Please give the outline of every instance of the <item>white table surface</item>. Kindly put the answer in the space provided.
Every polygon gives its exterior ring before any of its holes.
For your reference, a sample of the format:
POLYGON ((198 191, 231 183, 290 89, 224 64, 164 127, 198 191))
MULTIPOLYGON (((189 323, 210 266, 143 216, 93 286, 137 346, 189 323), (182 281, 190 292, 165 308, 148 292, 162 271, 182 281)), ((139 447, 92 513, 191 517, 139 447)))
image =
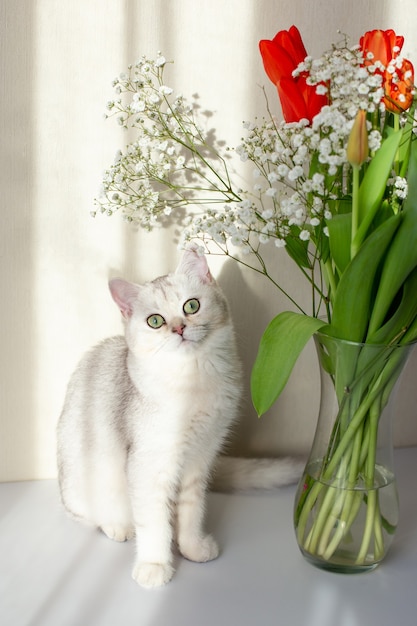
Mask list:
POLYGON ((335 574, 319 570, 304 561, 296 545, 292 525, 292 509, 295 486, 262 493, 210 494, 207 525, 222 545, 221 557, 211 563, 197 564, 178 558, 176 576, 166 587, 154 590, 142 590, 131 578, 130 572, 134 554, 134 543, 119 544, 111 541, 99 532, 85 527, 67 518, 60 505, 55 480, 0 484, 0 626, 340 626, 417 626, 417 448, 396 450, 396 466, 401 508, 400 523, 390 553, 382 564, 372 572, 351 575, 335 574))

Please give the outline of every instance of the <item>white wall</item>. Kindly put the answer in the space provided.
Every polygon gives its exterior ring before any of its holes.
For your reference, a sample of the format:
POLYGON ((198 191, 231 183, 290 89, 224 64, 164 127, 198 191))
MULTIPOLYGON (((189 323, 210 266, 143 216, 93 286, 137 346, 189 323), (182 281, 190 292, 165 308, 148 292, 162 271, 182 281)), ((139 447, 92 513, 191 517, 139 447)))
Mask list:
MULTIPOLYGON (((216 112, 217 134, 233 146, 240 142, 241 121, 262 113, 264 104, 259 84, 266 84, 271 101, 278 110, 273 86, 268 85, 257 49, 257 42, 294 23, 301 29, 308 51, 317 55, 337 39, 337 28, 350 35, 354 42, 366 29, 391 27, 406 37, 405 55, 417 61, 415 0, 320 0, 311 3, 304 0, 57 0, 0 0, 1 117, 0 122, 1 229, 0 274, 2 300, 0 308, 1 357, 0 370, 0 480, 15 480, 55 476, 55 428, 69 375, 83 351, 96 341, 121 330, 119 315, 107 292, 107 277, 118 274, 141 282, 173 269, 178 253, 168 232, 135 233, 116 217, 91 219, 90 214, 103 169, 110 164, 124 137, 112 122, 103 120, 105 104, 112 95, 111 80, 143 53, 154 56, 159 49, 176 63, 170 72, 170 84, 186 95, 198 92, 205 107, 216 112)), ((318 396, 317 372, 312 346, 308 347, 279 403, 259 422, 247 399, 241 425, 235 435, 234 450, 255 454, 306 451, 314 431, 318 396)), ((260 335, 269 319, 287 305, 262 279, 215 258, 212 265, 231 301, 248 376, 260 335)), ((397 444, 417 443, 415 358, 406 375, 396 428, 397 444)), ((275 253, 279 278, 295 286, 301 298, 309 297, 284 253, 275 253)))

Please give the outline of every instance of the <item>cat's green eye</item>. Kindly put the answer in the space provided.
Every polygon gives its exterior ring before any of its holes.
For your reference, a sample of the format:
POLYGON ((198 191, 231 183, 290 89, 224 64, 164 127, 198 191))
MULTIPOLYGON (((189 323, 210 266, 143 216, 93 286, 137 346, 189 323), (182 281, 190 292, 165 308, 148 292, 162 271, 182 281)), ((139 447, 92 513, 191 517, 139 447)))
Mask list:
POLYGON ((190 315, 194 314, 198 311, 200 307, 200 303, 197 299, 193 298, 185 302, 184 307, 183 305, 183 310, 185 314, 190 315))
POLYGON ((147 318, 147 323, 151 328, 156 329, 161 328, 165 323, 165 319, 159 314, 153 314, 147 318))

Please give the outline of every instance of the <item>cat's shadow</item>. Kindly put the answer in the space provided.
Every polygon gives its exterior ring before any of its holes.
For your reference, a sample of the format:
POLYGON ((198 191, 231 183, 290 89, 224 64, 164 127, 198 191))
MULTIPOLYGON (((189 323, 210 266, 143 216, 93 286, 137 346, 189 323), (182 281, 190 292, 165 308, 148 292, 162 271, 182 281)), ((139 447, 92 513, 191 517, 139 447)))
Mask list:
POLYGON ((262 300, 251 287, 245 276, 245 270, 233 260, 229 259, 223 265, 217 279, 228 301, 236 333, 239 353, 243 365, 244 387, 241 410, 241 417, 232 434, 227 452, 237 455, 248 456, 262 456, 262 450, 252 451, 251 440, 253 444, 254 428, 260 435, 259 431, 266 427, 261 424, 252 405, 250 394, 250 379, 252 366, 255 360, 261 335, 269 322, 269 313, 262 300))

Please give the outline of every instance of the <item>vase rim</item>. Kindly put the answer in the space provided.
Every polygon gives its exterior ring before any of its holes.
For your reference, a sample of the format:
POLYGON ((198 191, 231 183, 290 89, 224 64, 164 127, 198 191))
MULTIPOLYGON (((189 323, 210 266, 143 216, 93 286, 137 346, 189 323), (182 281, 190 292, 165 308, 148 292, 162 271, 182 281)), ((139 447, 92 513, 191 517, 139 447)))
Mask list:
POLYGON ((399 342, 387 343, 376 343, 356 341, 339 337, 332 335, 328 334, 324 331, 320 329, 315 332, 313 336, 322 337, 342 343, 347 344, 363 347, 384 348, 388 347, 395 348, 403 348, 412 347, 417 344, 417 338, 411 341, 403 343, 399 342))

